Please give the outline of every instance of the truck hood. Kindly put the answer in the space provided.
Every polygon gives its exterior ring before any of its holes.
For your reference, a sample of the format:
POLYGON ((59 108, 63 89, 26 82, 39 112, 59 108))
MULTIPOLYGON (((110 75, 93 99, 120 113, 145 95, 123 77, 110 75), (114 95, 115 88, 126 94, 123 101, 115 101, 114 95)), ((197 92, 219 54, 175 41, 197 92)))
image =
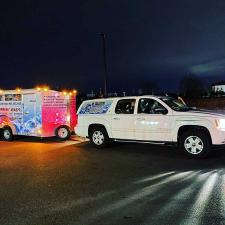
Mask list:
POLYGON ((224 117, 225 119, 225 111, 223 112, 224 111, 210 110, 196 109, 198 110, 190 110, 186 112, 182 112, 182 115, 195 116, 211 117, 216 117, 216 118, 220 117, 218 118, 224 117))

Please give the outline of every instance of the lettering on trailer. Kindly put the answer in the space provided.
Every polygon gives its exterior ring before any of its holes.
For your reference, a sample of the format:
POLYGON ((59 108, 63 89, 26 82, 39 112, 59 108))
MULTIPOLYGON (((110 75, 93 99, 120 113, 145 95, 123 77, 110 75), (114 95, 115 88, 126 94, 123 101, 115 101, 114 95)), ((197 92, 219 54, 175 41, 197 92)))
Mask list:
POLYGON ((21 94, 6 94, 4 95, 0 95, 0 114, 7 115, 9 117, 17 117, 19 120, 18 116, 21 116, 22 118, 22 98, 21 94))
POLYGON ((42 116, 43 128, 47 134, 49 134, 58 126, 68 124, 69 126, 69 118, 67 122, 67 120, 70 116, 68 111, 70 102, 69 100, 69 96, 68 96, 63 95, 63 93, 47 92, 42 97, 43 105, 42 112, 42 116))
POLYGON ((20 94, 6 94, 4 95, 0 95, 0 115, 6 116, 12 124, 14 124, 17 131, 19 134, 22 124, 23 118, 23 114, 22 95, 20 94))
POLYGON ((59 107, 63 108, 61 107, 66 108, 67 106, 67 102, 68 102, 66 98, 64 97, 66 96, 54 95, 45 95, 43 98, 43 106, 46 107, 59 107))

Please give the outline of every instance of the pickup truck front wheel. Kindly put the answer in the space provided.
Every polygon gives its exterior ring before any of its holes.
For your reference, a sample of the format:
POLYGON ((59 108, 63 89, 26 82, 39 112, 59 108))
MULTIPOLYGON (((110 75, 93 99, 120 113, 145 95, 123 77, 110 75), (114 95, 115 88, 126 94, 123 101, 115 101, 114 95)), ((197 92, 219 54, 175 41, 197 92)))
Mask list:
POLYGON ((93 145, 98 148, 102 148, 106 147, 109 143, 109 138, 107 132, 104 127, 99 126, 98 128, 98 126, 93 128, 92 128, 90 132, 90 140, 93 145))
POLYGON ((187 156, 194 158, 205 158, 209 153, 211 149, 211 143, 210 139, 206 133, 199 130, 189 131, 185 132, 181 135, 179 143, 187 156))

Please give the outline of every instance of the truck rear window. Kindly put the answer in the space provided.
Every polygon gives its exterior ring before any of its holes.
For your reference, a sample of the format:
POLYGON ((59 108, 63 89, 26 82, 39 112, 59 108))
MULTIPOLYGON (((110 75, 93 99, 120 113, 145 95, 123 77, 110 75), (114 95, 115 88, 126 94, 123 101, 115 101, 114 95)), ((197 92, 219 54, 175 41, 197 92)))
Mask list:
POLYGON ((101 101, 89 102, 85 102, 81 107, 81 109, 80 109, 78 114, 103 114, 107 113, 107 112, 111 105, 113 101, 111 100, 107 100, 105 101, 101 101))
POLYGON ((123 99, 118 101, 115 109, 115 113, 118 114, 132 114, 134 113, 135 103, 136 100, 134 99, 123 99))

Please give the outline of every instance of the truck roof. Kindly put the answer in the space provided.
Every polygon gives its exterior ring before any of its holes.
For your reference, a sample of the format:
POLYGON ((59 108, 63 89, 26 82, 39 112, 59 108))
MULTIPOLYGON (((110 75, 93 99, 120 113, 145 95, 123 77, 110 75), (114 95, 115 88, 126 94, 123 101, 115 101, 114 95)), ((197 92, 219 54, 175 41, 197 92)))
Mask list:
POLYGON ((159 98, 167 98, 167 96, 163 96, 151 95, 143 95, 141 96, 131 96, 117 97, 103 98, 99 98, 87 100, 83 101, 85 102, 90 101, 90 102, 94 101, 98 101, 113 100, 127 99, 138 98, 148 97, 159 98))

